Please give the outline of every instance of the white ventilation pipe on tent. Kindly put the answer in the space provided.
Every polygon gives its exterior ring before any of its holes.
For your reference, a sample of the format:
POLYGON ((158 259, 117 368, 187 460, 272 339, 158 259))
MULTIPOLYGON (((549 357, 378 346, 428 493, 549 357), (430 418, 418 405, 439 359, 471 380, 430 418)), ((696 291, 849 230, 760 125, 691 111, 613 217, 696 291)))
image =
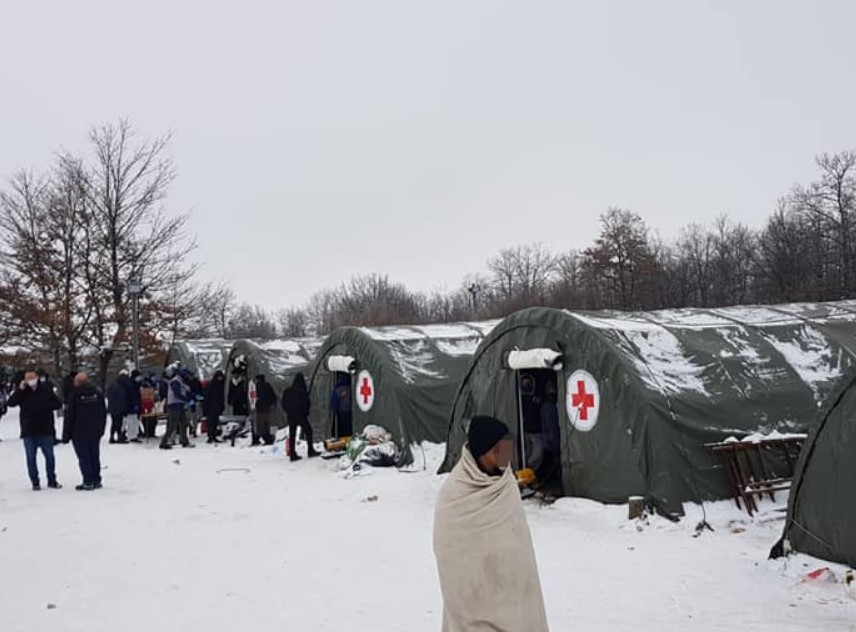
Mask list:
POLYGON ((353 373, 355 372, 357 367, 355 358, 351 356, 332 355, 327 358, 326 364, 328 370, 332 372, 353 373))
POLYGON ((508 354, 506 360, 507 366, 512 370, 535 369, 552 369, 557 371, 562 369, 561 353, 552 349, 546 348, 534 348, 525 350, 517 349, 511 350, 508 354))

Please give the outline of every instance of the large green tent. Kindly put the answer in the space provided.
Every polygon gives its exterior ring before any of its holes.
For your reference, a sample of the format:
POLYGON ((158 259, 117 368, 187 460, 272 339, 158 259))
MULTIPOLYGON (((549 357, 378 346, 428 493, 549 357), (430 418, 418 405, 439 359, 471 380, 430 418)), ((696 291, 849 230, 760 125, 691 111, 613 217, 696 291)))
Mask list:
POLYGON ((825 408, 819 423, 804 446, 792 485, 784 537, 792 550, 856 567, 856 505, 853 488, 856 477, 856 374, 847 380, 825 408))
POLYGON ((225 339, 201 339, 199 340, 186 340, 174 342, 168 352, 167 365, 179 362, 181 367, 189 370, 202 380, 209 380, 216 371, 225 369, 228 356, 233 342, 225 339))
POLYGON ((672 310, 649 313, 577 313, 545 308, 526 309, 504 319, 478 348, 454 403, 449 426, 447 455, 443 467, 447 471, 459 458, 469 419, 475 414, 492 414, 517 426, 521 404, 517 384, 521 371, 554 370, 558 395, 561 477, 564 493, 609 502, 626 502, 629 496, 641 495, 668 511, 679 511, 681 501, 723 498, 729 492, 722 464, 704 447, 706 443, 762 432, 804 432, 815 423, 819 409, 847 370, 856 363, 856 301, 838 303, 672 310))
MULTIPOLYGON (((241 361, 246 364, 247 375, 251 379, 260 374, 264 374, 267 380, 273 387, 280 402, 284 389, 290 385, 294 375, 301 370, 308 375, 311 363, 321 345, 321 341, 313 338, 262 341, 243 339, 234 342, 229 352, 226 370, 227 390, 237 362, 241 361)), ((281 406, 277 405, 272 415, 271 425, 278 427, 286 427, 287 421, 281 406)))
POLYGON ((317 437, 327 437, 331 432, 329 397, 338 376, 347 376, 353 388, 353 425, 356 433, 370 424, 380 425, 390 431, 402 452, 401 464, 411 460, 410 444, 423 441, 442 442, 445 438, 448 416, 459 383, 477 346, 496 323, 495 321, 438 325, 369 328, 339 327, 326 338, 315 363, 310 383, 311 407, 311 421, 317 437))

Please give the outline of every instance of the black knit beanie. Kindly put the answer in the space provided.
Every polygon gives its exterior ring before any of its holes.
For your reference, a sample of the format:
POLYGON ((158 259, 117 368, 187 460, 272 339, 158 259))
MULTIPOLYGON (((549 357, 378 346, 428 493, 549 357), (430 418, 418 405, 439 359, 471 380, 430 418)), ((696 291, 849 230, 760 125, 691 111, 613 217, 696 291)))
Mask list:
POLYGON ((471 419, 467 433, 467 437, 470 451, 475 458, 479 458, 488 452, 500 441, 509 436, 509 429, 504 423, 493 417, 479 415, 471 419))

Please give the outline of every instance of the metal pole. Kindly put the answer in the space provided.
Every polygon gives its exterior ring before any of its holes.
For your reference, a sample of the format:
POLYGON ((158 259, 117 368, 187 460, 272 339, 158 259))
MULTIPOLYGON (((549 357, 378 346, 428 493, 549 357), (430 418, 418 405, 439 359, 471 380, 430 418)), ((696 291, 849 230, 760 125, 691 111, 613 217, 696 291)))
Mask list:
POLYGON ((520 469, 525 469, 527 466, 524 427, 523 412, 522 393, 520 387, 520 370, 515 371, 518 399, 518 437, 520 449, 521 463, 520 469))
POLYGON ((134 368, 138 370, 140 369, 140 355, 139 332, 139 294, 135 293, 133 296, 133 307, 132 311, 133 327, 133 356, 134 368))

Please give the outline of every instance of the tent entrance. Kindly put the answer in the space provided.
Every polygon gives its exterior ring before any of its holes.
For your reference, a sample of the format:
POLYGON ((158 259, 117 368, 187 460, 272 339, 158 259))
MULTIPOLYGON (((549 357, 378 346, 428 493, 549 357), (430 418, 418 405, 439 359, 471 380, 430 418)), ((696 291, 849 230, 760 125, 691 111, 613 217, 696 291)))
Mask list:
POLYGON ((561 492, 561 477, 558 394, 558 372, 552 369, 521 369, 516 371, 518 413, 516 454, 518 471, 528 469, 534 471, 538 487, 548 486, 551 491, 561 492))
POLYGON ((353 420, 353 392, 352 377, 350 373, 341 371, 331 371, 330 406, 330 436, 335 439, 352 436, 353 420))

